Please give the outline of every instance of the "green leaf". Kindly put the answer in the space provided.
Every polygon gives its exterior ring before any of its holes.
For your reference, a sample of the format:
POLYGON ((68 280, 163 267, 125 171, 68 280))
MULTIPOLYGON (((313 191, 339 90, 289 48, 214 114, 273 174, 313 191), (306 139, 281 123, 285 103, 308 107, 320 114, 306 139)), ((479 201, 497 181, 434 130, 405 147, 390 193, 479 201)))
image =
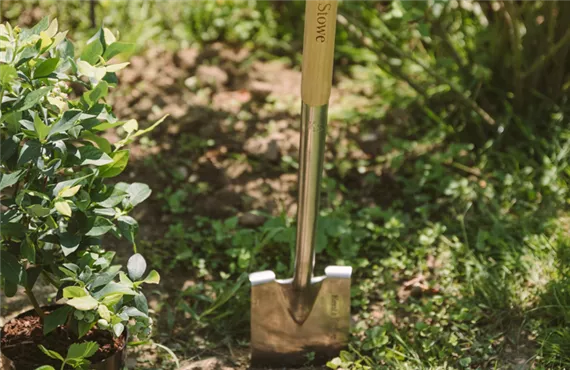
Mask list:
POLYGON ((35 369, 36 370, 55 370, 55 368, 49 365, 44 365, 42 366, 41 366, 35 369))
POLYGON ((4 64, 0 66, 0 84, 2 87, 6 89, 17 77, 17 71, 13 66, 4 64))
POLYGON ((106 271, 99 274, 97 276, 91 285, 91 289, 95 289, 96 288, 107 284, 112 281, 119 272, 122 266, 118 265, 113 265, 115 266, 110 266, 106 271))
POLYGON ((82 185, 75 185, 77 186, 69 187, 64 187, 58 194, 59 197, 66 198, 72 197, 80 190, 81 186, 82 185))
POLYGON ((38 348, 46 355, 51 358, 59 360, 63 362, 65 360, 60 354, 55 351, 50 350, 46 348, 42 345, 38 345, 38 348))
POLYGON ((99 303, 96 299, 91 296, 88 295, 80 297, 74 298, 66 302, 66 304, 75 308, 78 310, 83 311, 87 311, 91 310, 96 309, 99 303))
POLYGON ((117 121, 117 122, 110 123, 112 122, 104 122, 100 124, 93 127, 92 129, 95 131, 104 131, 109 129, 112 128, 120 127, 126 123, 126 121, 117 121))
POLYGON ((18 285, 5 280, 4 285, 4 293, 6 296, 7 297, 12 297, 16 295, 18 287, 18 285))
POLYGON ((64 113, 61 119, 52 126, 49 133, 48 138, 49 138, 56 134, 65 132, 72 127, 75 126, 82 117, 83 113, 77 110, 69 110, 64 113))
POLYGON ((63 289, 63 297, 66 298, 78 298, 83 297, 88 295, 88 294, 85 290, 85 289, 78 286, 70 286, 63 289))
MULTIPOLYGON (((22 265, 20 264, 18 259, 12 254, 6 251, 2 251, 0 261, 0 271, 3 277, 8 281, 14 284, 21 284, 24 278, 25 271, 22 265)), ((6 225, 2 225, 3 228, 6 225)))
POLYGON ((124 325, 122 323, 118 323, 113 325, 113 333, 114 333, 116 337, 118 337, 123 333, 124 329, 124 325))
POLYGON ((38 141, 34 140, 27 140, 23 145, 18 158, 18 163, 17 161, 18 166, 22 166, 27 163, 31 161, 40 157, 41 153, 41 145, 38 141))
POLYGON ((95 342, 85 342, 83 343, 75 343, 70 346, 68 350, 67 357, 69 359, 89 358, 95 354, 99 348, 99 344, 95 342))
POLYGON ((93 175, 89 174, 84 176, 64 181, 57 184, 54 188, 52 192, 53 196, 58 196, 59 192, 65 188, 68 187, 72 187, 76 185, 81 181, 93 175))
POLYGON ((0 174, 0 190, 4 190, 3 189, 11 186, 17 183, 20 177, 24 174, 24 170, 20 170, 7 174, 0 174))
POLYGON ((100 317, 108 321, 111 321, 111 313, 107 306, 103 305, 99 305, 97 310, 100 317))
POLYGON ((88 236, 95 236, 95 237, 103 235, 113 228, 114 225, 113 222, 106 218, 97 216, 94 223, 92 228, 85 234, 88 236))
POLYGON ((120 42, 113 42, 108 46, 103 55, 103 58, 108 61, 109 60, 113 57, 121 53, 125 53, 130 54, 134 52, 136 48, 135 44, 120 42))
POLYGON ((92 65, 94 65, 99 59, 103 52, 103 47, 99 39, 95 39, 86 46, 81 54, 80 59, 92 65))
POLYGON ((121 151, 114 152, 110 154, 111 158, 114 161, 110 163, 99 168, 99 176, 105 178, 109 178, 114 177, 118 175, 123 172, 126 167, 128 163, 129 157, 129 150, 119 150, 121 151))
MULTIPOLYGON (((98 136, 93 133, 94 132, 88 131, 84 131, 81 133, 81 137, 88 140, 93 142, 104 152, 112 157, 113 157, 112 148, 112 147, 108 140, 103 137, 98 136)), ((106 166, 112 165, 112 163, 110 163, 106 166)), ((101 168, 100 171, 101 173, 101 168)))
POLYGON ((105 81, 100 81, 94 89, 90 91, 88 91, 83 94, 83 98, 88 104, 90 108, 100 100, 98 99, 104 98, 108 93, 108 83, 105 81))
POLYGON ((58 65, 60 60, 59 58, 49 58, 38 64, 34 70, 34 78, 41 78, 49 76, 52 72, 54 72, 58 65))
POLYGON ((144 258, 141 254, 137 253, 130 257, 127 264, 127 268, 129 277, 134 281, 139 280, 143 275, 146 270, 147 266, 146 262, 144 258))
POLYGON ((48 314, 44 319, 44 335, 49 333, 59 326, 65 324, 67 320, 68 314, 72 311, 72 307, 67 306, 63 306, 48 314))
POLYGON ((27 110, 35 106, 43 98, 51 91, 52 87, 43 87, 33 91, 27 94, 24 99, 19 102, 15 105, 15 109, 20 112, 27 110))
POLYGON ((132 183, 127 189, 127 193, 129 194, 128 205, 134 207, 139 204, 145 200, 150 196, 152 192, 148 185, 141 183, 132 183))
POLYGON ((134 301, 135 307, 142 312, 148 315, 148 302, 144 294, 140 293, 139 294, 135 296, 134 301))
POLYGON ((118 283, 114 282, 110 282, 100 290, 97 292, 93 293, 93 296, 98 299, 104 298, 113 294, 128 295, 136 295, 137 293, 128 287, 118 283))
POLYGON ((81 241, 81 236, 79 235, 74 235, 68 232, 64 232, 59 235, 60 243, 64 256, 67 256, 77 250, 81 241))
POLYGON ((54 205, 57 212, 64 216, 71 217, 72 213, 71 207, 70 206, 68 202, 64 200, 59 200, 61 201, 56 201, 54 205))
POLYGON ((91 322, 79 321, 78 324, 78 334, 79 338, 83 337, 86 334, 95 326, 96 322, 91 322))
POLYGON ((90 165, 101 166, 112 162, 111 157, 98 148, 90 145, 86 145, 78 148, 79 165, 90 165))
POLYGON ((20 244, 20 253, 22 257, 23 258, 27 260, 31 263, 35 263, 36 257, 36 253, 35 248, 33 244, 31 241, 25 240, 20 244))
POLYGON ((50 208, 48 208, 44 207, 39 204, 35 204, 28 207, 27 208, 27 212, 34 217, 44 217, 50 214, 50 208))
POLYGON ((36 114, 34 118, 34 127, 35 131, 38 135, 38 137, 42 143, 44 140, 47 136, 50 130, 50 128, 44 123, 39 114, 36 114))
POLYGON ((147 276, 144 280, 145 283, 150 284, 159 284, 160 282, 160 277, 159 273, 155 270, 152 270, 147 276))
POLYGON ((42 31, 46 31, 48 29, 49 25, 49 16, 46 16, 40 20, 32 29, 30 29, 31 34, 35 35, 39 35, 42 31))
POLYGON ((118 228, 120 232, 126 239, 132 243, 135 243, 135 236, 138 230, 138 224, 136 220, 129 216, 123 215, 118 218, 118 228))
POLYGON ((229 300, 230 300, 247 280, 248 278, 248 273, 243 273, 238 279, 234 285, 229 289, 228 289, 218 297, 211 307, 204 311, 200 317, 204 317, 212 313, 227 302, 229 300))
POLYGON ((130 119, 124 124, 123 129, 129 134, 130 134, 138 129, 138 124, 137 120, 133 119, 130 119))

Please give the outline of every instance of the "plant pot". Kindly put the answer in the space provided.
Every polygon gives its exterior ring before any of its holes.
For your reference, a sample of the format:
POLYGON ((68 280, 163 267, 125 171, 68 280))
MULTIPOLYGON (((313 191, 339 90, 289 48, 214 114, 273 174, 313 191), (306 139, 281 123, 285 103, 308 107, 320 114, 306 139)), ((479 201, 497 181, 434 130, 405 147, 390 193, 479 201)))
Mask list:
MULTIPOLYGON (((118 348, 114 354, 102 360, 92 363, 90 369, 99 370, 120 370, 125 368, 127 349, 126 351, 127 336, 126 329, 121 336, 121 341, 122 345, 118 348)), ((21 367, 17 367, 15 361, 4 354, 4 348, 2 348, 2 353, 0 354, 2 369, 7 370, 34 370, 21 367)), ((37 316, 34 310, 29 310, 17 316, 16 318, 21 318, 31 316, 37 316)), ((41 308, 48 312, 52 311, 59 307, 57 304, 53 306, 45 306, 41 308)), ((4 328, 2 328, 1 336, 3 339, 5 335, 4 328)), ((37 347, 36 341, 27 344, 37 347)), ((46 345, 45 341, 43 346, 50 347, 49 342, 46 345)), ((67 348, 65 352, 60 354, 65 355, 67 352, 67 348)), ((68 344, 71 345, 73 341, 68 344)), ((38 364, 39 366, 44 364, 38 364)))

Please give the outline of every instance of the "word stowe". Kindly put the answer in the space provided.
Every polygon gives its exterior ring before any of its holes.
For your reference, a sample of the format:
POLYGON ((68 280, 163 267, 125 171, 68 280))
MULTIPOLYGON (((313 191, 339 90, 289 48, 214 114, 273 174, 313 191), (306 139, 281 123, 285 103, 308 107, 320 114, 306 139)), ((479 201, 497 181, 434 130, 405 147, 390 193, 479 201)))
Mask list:
POLYGON ((319 2, 317 9, 318 10, 317 15, 317 32, 316 41, 322 43, 326 42, 326 36, 327 20, 328 12, 332 6, 330 3, 323 3, 319 2))

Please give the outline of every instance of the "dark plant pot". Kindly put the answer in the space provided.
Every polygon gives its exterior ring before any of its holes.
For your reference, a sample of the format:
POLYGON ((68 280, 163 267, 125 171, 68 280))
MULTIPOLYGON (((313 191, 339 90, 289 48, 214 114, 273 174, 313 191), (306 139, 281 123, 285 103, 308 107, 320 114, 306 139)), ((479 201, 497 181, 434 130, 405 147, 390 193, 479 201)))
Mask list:
MULTIPOLYGON (((122 348, 118 349, 116 353, 102 361, 91 364, 90 369, 97 370, 120 370, 125 369, 125 366, 127 354, 127 331, 125 330, 122 335, 124 339, 124 344, 122 348)), ((2 353, 1 352, 0 357, 2 366, 0 368, 4 370, 24 370, 22 369, 16 369, 13 361, 2 353)), ((34 315, 34 309, 18 314, 17 318, 34 315)), ((52 306, 44 306, 43 309, 48 310, 59 307, 57 304, 52 306)), ((1 336, 4 336, 4 332, 2 328, 1 336)))

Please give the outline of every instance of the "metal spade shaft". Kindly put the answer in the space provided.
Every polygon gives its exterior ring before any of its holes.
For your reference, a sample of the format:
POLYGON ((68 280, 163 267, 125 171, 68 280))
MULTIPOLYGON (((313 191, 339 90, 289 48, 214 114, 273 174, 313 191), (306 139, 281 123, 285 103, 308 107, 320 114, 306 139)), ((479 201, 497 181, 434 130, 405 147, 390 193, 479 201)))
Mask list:
POLYGON ((319 211, 320 187, 323 169, 324 151, 326 140, 327 112, 328 105, 313 107, 303 102, 301 114, 301 131, 299 163, 299 188, 298 201, 295 269, 292 283, 295 290, 303 291, 310 285, 313 271, 315 255, 314 250, 317 219, 319 211))

